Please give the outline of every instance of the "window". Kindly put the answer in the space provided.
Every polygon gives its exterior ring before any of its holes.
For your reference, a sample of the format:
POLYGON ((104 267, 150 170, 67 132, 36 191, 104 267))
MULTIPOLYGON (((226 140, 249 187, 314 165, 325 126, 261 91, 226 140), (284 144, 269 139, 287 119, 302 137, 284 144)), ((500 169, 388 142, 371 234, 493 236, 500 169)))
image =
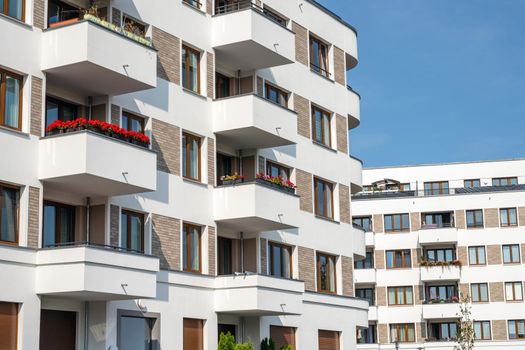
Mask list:
POLYGON ((119 336, 119 348, 124 349, 151 350, 156 349, 155 345, 158 341, 158 325, 156 325, 158 318, 153 318, 143 317, 138 315, 120 315, 119 336))
POLYGON ((503 208, 505 209, 500 209, 500 223, 501 227, 504 227, 517 226, 517 219, 516 208, 503 208))
POLYGON ((200 54, 197 50, 190 48, 186 46, 182 46, 182 79, 183 87, 196 93, 200 94, 200 54))
POLYGON ((363 192, 372 192, 374 188, 372 185, 363 185, 363 192))
POLYGON ((479 246, 475 247, 469 247, 469 264, 472 265, 485 265, 486 263, 485 248, 484 246, 479 246))
MULTIPOLYGON (((0 125, 15 129, 21 129, 21 117, 22 99, 23 93, 22 89, 23 81, 23 77, 19 75, 0 69, 0 125)), ((7 4, 16 3, 16 1, 1 0, 5 1, 4 8, 5 8, 7 4)))
POLYGON ((475 210, 467 210, 466 213, 467 224, 467 228, 482 228, 484 227, 483 218, 483 213, 482 209, 479 209, 475 210))
POLYGON ((63 204, 45 201, 43 211, 43 247, 50 247, 74 242, 75 212, 75 207, 63 204))
POLYGON ((232 252, 233 246, 233 241, 230 239, 222 237, 218 237, 218 262, 219 268, 218 275, 229 275, 233 274, 233 256, 232 252))
POLYGON ((472 283, 471 286, 472 301, 475 302, 487 302, 489 301, 488 290, 488 284, 486 283, 472 283))
POLYGON ((269 242, 270 258, 270 275, 277 277, 288 278, 292 278, 292 247, 272 242, 269 242))
POLYGON ((189 5, 198 9, 200 9, 201 5, 201 3, 199 1, 195 0, 183 0, 183 2, 189 5))
POLYGON ((40 336, 38 349, 47 350, 57 350, 76 349, 77 341, 77 312, 71 311, 65 311, 42 309, 40 312, 40 336))
POLYGON ((405 232, 410 230, 409 221, 409 213, 403 214, 390 214, 384 216, 385 228, 385 232, 405 232))
POLYGON ((415 333, 414 324, 391 324, 390 327, 390 333, 393 338, 392 341, 405 342, 415 342, 415 333))
POLYGON ((184 318, 183 321, 183 350, 203 350, 204 346, 203 332, 204 320, 184 318))
POLYGON ((0 0, 0 9, 1 13, 5 15, 10 17, 15 18, 21 21, 25 21, 25 0, 0 0))
POLYGON ((270 325, 270 338, 274 341, 275 345, 275 349, 280 349, 289 345, 292 346, 292 349, 295 349, 295 328, 291 327, 287 327, 270 325))
POLYGON ((46 99, 46 128, 56 120, 65 121, 74 120, 77 116, 79 106, 54 98, 48 97, 46 99))
POLYGON ((283 107, 287 108, 288 106, 288 93, 287 93, 280 89, 270 84, 266 83, 266 99, 267 99, 283 107))
POLYGON ((355 217, 352 219, 354 225, 357 225, 364 229, 367 232, 371 232, 372 230, 372 218, 369 216, 365 216, 367 217, 355 217))
POLYGON ((502 249, 503 255, 503 263, 505 264, 520 263, 520 255, 519 248, 520 250, 519 244, 514 244, 512 245, 503 245, 502 249))
POLYGON ((331 114, 326 111, 312 105, 312 133, 314 141, 327 147, 331 147, 331 114))
POLYGON ((374 255, 373 251, 367 251, 364 260, 358 260, 354 262, 355 269, 369 269, 374 267, 374 255))
POLYGON ((467 188, 476 188, 480 187, 480 180, 478 179, 471 179, 467 180, 464 180, 464 187, 467 188))
POLYGON ((442 323, 430 323, 429 326, 429 333, 430 331, 429 338, 432 340, 442 341, 446 341, 455 340, 457 336, 457 322, 444 322, 442 323))
POLYGON ((19 308, 18 304, 14 303, 0 302, 0 345, 2 349, 11 350, 17 350, 17 335, 18 313, 19 308))
POLYGON ((17 188, 6 185, 0 184, 0 243, 18 243, 19 223, 19 191, 17 188))
POLYGON ((183 176, 195 180, 200 181, 201 177, 201 169, 200 165, 201 161, 201 138, 187 133, 183 133, 182 143, 183 147, 182 154, 183 176))
POLYGON ((144 252, 144 216, 143 214, 126 210, 122 210, 121 217, 121 247, 125 249, 140 252, 144 252))
POLYGON ((400 250, 388 251, 386 252, 387 268, 411 268, 411 253, 410 248, 406 250, 400 250))
POLYGON ((183 270, 193 272, 201 272, 201 227, 189 224, 183 224, 183 270))
POLYGON ((458 296, 457 289, 456 285, 443 285, 439 286, 428 286, 426 292, 427 290, 427 302, 442 301, 446 301, 450 302, 452 298, 458 296))
POLYGON ((440 262, 450 262, 454 260, 455 260, 455 249, 451 248, 442 248, 438 249, 429 249, 425 250, 424 254, 425 258, 429 261, 440 262))
POLYGON ((413 305, 413 290, 411 286, 409 287, 388 287, 388 305, 413 305))
POLYGON ((123 128, 129 131, 133 131, 143 133, 145 128, 145 126, 144 128, 145 122, 144 118, 137 116, 127 112, 123 112, 122 115, 122 128, 123 128))
POLYGON ((310 66, 311 70, 325 77, 329 77, 330 76, 328 64, 328 45, 322 42, 318 39, 314 37, 310 36, 310 66))
POLYGON ((507 177, 505 178, 493 178, 492 181, 492 185, 495 186, 507 186, 516 185, 518 184, 517 177, 507 177))
POLYGON ((62 1, 55 0, 51 0, 48 4, 48 27, 55 27, 59 23, 73 20, 77 20, 80 16, 80 9, 62 1))
POLYGON ((284 27, 287 27, 287 19, 282 16, 278 14, 274 11, 269 9, 265 6, 263 10, 263 12, 267 17, 271 19, 275 22, 284 27))
POLYGON ((357 344, 373 344, 377 342, 376 337, 377 339, 377 332, 376 325, 374 324, 369 324, 369 327, 365 329, 357 330, 357 344))
POLYGON ((230 85, 230 78, 223 75, 219 73, 216 73, 216 98, 222 98, 230 96, 231 92, 230 85))
POLYGON ((362 298, 367 300, 368 301, 370 306, 376 305, 375 304, 375 292, 374 288, 356 288, 356 297, 362 298))
POLYGON ((453 213, 449 212, 444 213, 423 213, 422 216, 423 225, 422 228, 446 228, 454 226, 454 222, 453 213))
POLYGON ((325 181, 316 178, 314 179, 315 203, 315 211, 316 215, 321 216, 327 218, 333 219, 333 185, 325 181))
POLYGON ((318 330, 318 334, 319 350, 339 350, 340 348, 340 336, 339 332, 335 331, 322 330, 318 330))
POLYGON ((477 340, 490 340, 491 338, 491 332, 490 321, 474 321, 474 338, 477 340))
POLYGON ((336 293, 336 258, 333 256, 321 253, 317 253, 317 283, 318 291, 323 292, 332 293, 336 293))
POLYGON ((448 181, 441 181, 437 182, 426 182, 424 183, 425 195, 431 196, 436 195, 440 195, 449 194, 449 185, 448 181))
POLYGON ((290 177, 290 169, 281 165, 268 161, 266 163, 266 169, 267 175, 275 177, 281 176, 284 180, 288 180, 290 177))
POLYGON ((401 183, 399 186, 399 191, 401 192, 410 191, 410 183, 401 183))
POLYGON ((525 338, 525 320, 509 320, 508 323, 508 333, 509 339, 520 339, 525 338))
POLYGON ((520 282, 506 282, 505 284, 505 288, 506 300, 509 301, 522 301, 523 299, 522 283, 520 282))

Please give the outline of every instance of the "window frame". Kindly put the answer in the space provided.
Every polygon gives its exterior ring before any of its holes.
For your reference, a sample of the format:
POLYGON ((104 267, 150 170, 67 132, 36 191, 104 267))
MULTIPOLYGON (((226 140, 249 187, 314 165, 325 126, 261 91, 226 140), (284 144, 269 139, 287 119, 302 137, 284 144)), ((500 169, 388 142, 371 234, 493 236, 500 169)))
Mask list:
POLYGON ((276 163, 272 161, 266 160, 266 174, 269 176, 271 176, 271 171, 272 167, 278 169, 280 174, 282 170, 283 171, 285 172, 288 180, 290 179, 291 174, 291 170, 290 168, 280 164, 276 163))
MULTIPOLYGON (((317 291, 322 293, 333 294, 337 294, 337 257, 333 255, 321 252, 316 252, 316 260, 317 282, 317 291), (333 259, 333 265, 334 269, 333 274, 334 290, 332 291, 329 289, 322 289, 321 276, 321 266, 320 259, 322 257, 324 257, 328 263, 328 260, 333 259)), ((327 267, 326 271, 327 271, 326 285, 330 288, 331 280, 332 276, 330 271, 327 267)))
POLYGON ((499 215, 500 227, 514 227, 518 226, 518 212, 516 208, 514 207, 510 207, 506 208, 500 208, 499 211, 499 215), (512 210, 514 212, 514 216, 515 222, 511 224, 511 216, 510 214, 512 210), (503 225, 502 219, 505 215, 507 222, 508 223, 504 224, 503 225))
POLYGON ((525 332, 524 332, 521 337, 519 331, 519 326, 521 322, 523 325, 523 329, 525 329, 525 319, 517 319, 515 320, 508 320, 507 324, 508 332, 508 336, 509 340, 522 339, 524 339, 525 337, 525 332), (516 337, 511 337, 511 332, 510 334, 511 326, 511 322, 515 323, 514 324, 514 329, 516 337))
POLYGON ((332 113, 324 109, 314 105, 311 105, 311 112, 312 134, 312 139, 315 143, 328 148, 332 148, 332 124, 331 126, 332 118, 332 113), (316 125, 316 112, 319 112, 321 115, 321 140, 316 139, 317 130, 316 125), (328 118, 328 140, 325 140, 325 135, 324 124, 325 126, 324 120, 328 118))
MULTIPOLYGON (((314 199, 315 205, 314 207, 316 216, 332 220, 334 219, 334 184, 325 180, 319 179, 321 178, 314 177, 314 199), (319 209, 318 186, 319 183, 323 184, 323 186, 329 186, 331 189, 330 194, 331 212, 331 216, 327 215, 327 208, 326 204, 324 205, 324 212, 320 213, 319 209)), ((329 200, 327 197, 328 195, 326 189, 323 192, 323 199, 325 204, 329 200)))
POLYGON ((325 42, 319 38, 311 34, 310 33, 309 40, 309 64, 310 70, 326 78, 330 79, 331 76, 329 63, 330 59, 330 53, 329 44, 325 42), (324 61, 326 69, 320 67, 314 64, 314 42, 316 42, 319 48, 317 56, 318 62, 324 61), (322 53, 323 47, 326 51, 326 60, 323 60, 322 53))
POLYGON ((424 182, 424 192, 425 196, 431 196, 448 195, 450 192, 449 181, 433 181, 429 182, 424 182), (433 186, 437 184, 438 186, 437 190, 433 188, 435 187, 433 186), (445 185, 446 183, 446 187, 445 189, 445 185), (427 190, 427 186, 429 187, 427 190), (443 191, 447 191, 446 193, 443 191))
POLYGON ((490 299, 489 294, 489 288, 488 283, 471 283, 470 288, 470 292, 472 296, 472 299, 471 297, 473 303, 488 303, 490 299), (479 298, 479 300, 474 300, 474 295, 473 291, 476 287, 479 298), (486 300, 483 300, 482 297, 483 293, 482 292, 482 286, 485 286, 486 294, 486 300))
POLYGON ((394 330, 396 334, 396 339, 391 339, 392 343, 393 342, 397 339, 398 343, 412 343, 416 341, 416 332, 414 323, 393 323, 395 324, 390 324, 390 334, 391 338, 394 330), (401 335, 402 328, 404 328, 405 337, 408 340, 404 341, 398 340, 401 339, 400 335, 401 335), (412 328, 412 334, 414 335, 414 339, 413 340, 409 340, 410 328, 412 328))
POLYGON ((2 14, 10 18, 12 18, 18 21, 23 22, 25 23, 26 17, 25 19, 26 13, 26 1, 24 0, 20 0, 22 3, 22 12, 21 19, 17 18, 18 17, 13 17, 9 15, 9 2, 8 0, 4 0, 4 8, 0 10, 2 14))
POLYGON ((484 246, 469 246, 468 249, 468 257, 469 265, 472 266, 483 266, 487 265, 487 260, 486 247, 484 246), (470 253, 471 249, 476 249, 476 263, 472 263, 471 259, 471 255, 470 253), (483 251, 483 256, 484 262, 479 264, 480 260, 480 256, 479 254, 481 248, 483 251))
POLYGON ((293 255, 292 257, 293 251, 293 247, 285 244, 269 241, 268 244, 270 265, 269 270, 270 275, 278 278, 282 278, 293 279, 293 255), (274 264, 273 248, 277 248, 281 250, 281 276, 276 276, 274 269, 275 269, 274 264), (289 277, 283 277, 284 265, 283 263, 285 259, 283 253, 282 255, 282 250, 288 250, 289 256, 289 277))
POLYGON ((456 249, 454 248, 428 248, 424 249, 423 254, 424 258, 429 261, 439 262, 443 261, 446 262, 450 262, 456 260, 456 249), (439 254, 437 253, 442 252, 443 252, 443 256, 446 258, 443 260, 439 260, 438 258, 439 254), (451 260, 447 260, 447 252, 451 252, 452 254, 452 258, 451 260), (428 252, 433 252, 433 253, 435 257, 436 258, 432 259, 428 256, 428 252))
POLYGON ((182 0, 182 2, 198 10, 201 10, 202 6, 202 3, 200 1, 196 0, 182 0))
POLYGON ((387 269, 408 269, 412 268, 412 257, 411 250, 409 249, 400 249, 396 250, 389 250, 385 251, 385 264, 387 269), (397 252, 401 252, 401 258, 402 264, 403 266, 397 267, 399 266, 395 266, 396 258, 396 254, 397 252), (389 268, 388 263, 388 253, 392 253, 394 254, 393 258, 394 266, 389 268), (409 262, 409 266, 404 266, 407 260, 409 262), (407 256, 407 251, 408 253, 408 259, 407 256))
POLYGON ((430 339, 437 341, 449 341, 457 339, 457 334, 458 330, 457 323, 455 322, 430 322, 428 325, 429 340, 430 339), (443 325, 446 325, 449 335, 452 333, 451 330, 452 325, 456 326, 456 337, 443 337, 442 328, 443 325), (433 330, 433 326, 438 326, 437 331, 438 332, 437 336, 432 337, 433 330))
POLYGON ((128 131, 132 131, 131 126, 132 120, 136 121, 140 124, 141 128, 141 133, 144 133, 145 131, 146 118, 140 116, 126 111, 122 111, 121 120, 121 127, 128 131), (127 125, 124 125, 123 117, 127 118, 127 125))
POLYGON ((523 283, 520 281, 513 281, 511 282, 505 282, 505 300, 508 302, 520 302, 524 300, 523 297, 523 283), (507 289, 508 284, 512 286, 512 298, 508 298, 507 289), (519 286, 521 297, 522 298, 516 298, 516 292, 517 286, 519 286))
POLYGON ((483 209, 471 209, 465 211, 466 228, 469 229, 484 228, 484 216, 483 209), (469 225, 469 223, 468 219, 469 213, 472 213, 474 221, 474 225, 469 225), (476 220, 476 213, 481 213, 481 223, 479 224, 476 220))
MULTIPOLYGON (((6 308, 10 310, 2 315, 9 315, 5 318, 13 322, 7 325, 11 327, 14 332, 14 339, 11 339, 11 344, 14 345, 14 350, 18 349, 18 339, 20 332, 19 328, 20 322, 20 312, 21 304, 19 303, 3 301, 0 301, 0 311, 6 311, 6 308)), ((4 326, 7 324, 3 321, 2 324, 4 326)))
POLYGON ((127 246, 125 247, 122 246, 122 235, 124 234, 121 227, 121 233, 120 246, 124 249, 130 251, 134 251, 142 253, 145 253, 145 222, 144 217, 146 216, 142 213, 126 209, 121 209, 120 217, 122 218, 123 214, 127 216, 126 220, 127 222, 126 242, 127 246), (140 230, 141 229, 140 235, 141 241, 141 249, 139 250, 134 249, 130 248, 131 236, 131 217, 139 217, 141 220, 140 230))
POLYGON ((516 185, 518 184, 518 180, 517 177, 499 177, 497 178, 492 178, 492 186, 497 186, 495 187, 502 186, 511 186, 516 185), (512 182, 515 182, 515 184, 510 183, 512 182), (505 182, 507 183, 502 183, 505 182))
POLYGON ((181 160, 184 160, 184 156, 186 158, 186 162, 185 167, 183 166, 183 170, 182 174, 184 178, 200 182, 202 181, 202 137, 197 136, 193 134, 187 132, 183 132, 181 140, 182 142, 182 151, 184 154, 181 160), (188 140, 198 140, 198 177, 196 178, 190 176, 188 172, 190 171, 191 165, 190 148, 191 142, 188 142, 188 140), (183 172, 185 168, 186 172, 183 172))
POLYGON ((506 245, 502 245, 502 258, 503 264, 517 264, 521 263, 520 244, 504 244, 506 245), (509 252, 510 261, 505 261, 505 248, 508 248, 509 252), (514 261, 513 247, 517 247, 517 261, 514 261))
POLYGON ((265 95, 265 99, 271 102, 284 108, 288 108, 289 98, 289 93, 282 89, 274 85, 267 82, 265 82, 265 88, 264 86, 265 95), (278 101, 274 101, 270 99, 270 95, 271 91, 273 91, 277 94, 278 100, 278 101), (283 97, 285 102, 284 105, 278 102, 279 100, 280 97, 283 97))
MULTIPOLYGON (((19 244, 20 236, 20 188, 16 186, 10 185, 4 183, 0 183, 0 201, 3 202, 3 190, 4 188, 17 191, 16 192, 16 227, 15 236, 16 238, 14 242, 1 240, 1 235, 0 238, 0 245, 12 245, 16 246, 19 244)), ((0 226, 1 228, 2 217, 0 214, 0 226)))
POLYGON ((355 270, 366 269, 373 269, 374 267, 374 251, 372 250, 368 250, 365 254, 365 259, 361 260, 358 260, 354 261, 354 268, 355 270), (367 268, 366 262, 370 260, 370 264, 367 268))
POLYGON ((356 217, 352 217, 352 223, 356 225, 357 225, 365 230, 365 232, 373 232, 373 226, 372 228, 373 223, 372 220, 372 216, 358 216, 356 217), (366 220, 364 219, 368 219, 369 223, 368 227, 364 227, 363 224, 363 220, 366 220))
POLYGON ((410 232, 410 217, 409 213, 397 213, 393 214, 385 214, 383 218, 384 224, 384 229, 385 233, 397 233, 410 232), (394 218, 399 216, 400 224, 400 229, 396 230, 394 226, 395 219, 394 218), (392 229, 387 229, 387 217, 389 217, 391 221, 391 225, 392 229), (405 227, 403 223, 405 215, 408 223, 408 227, 405 227))
POLYGON ((475 321, 473 322, 474 330, 474 336, 475 340, 490 340, 492 339, 491 322, 486 320, 482 321, 475 321), (476 324, 480 324, 481 336, 482 337, 478 338, 476 337, 475 328, 476 324), (489 327, 488 328, 490 333, 487 335, 484 334, 484 324, 485 326, 488 322, 489 327))
POLYGON ((61 245, 65 243, 75 243, 76 220, 77 220, 76 206, 48 200, 44 200, 42 210, 42 248, 51 247, 56 247, 61 245), (45 229, 45 215, 44 211, 46 206, 51 206, 55 208, 55 214, 54 221, 55 219, 54 245, 50 246, 45 245, 45 229), (70 240, 69 242, 62 242, 60 238, 60 231, 56 228, 62 227, 61 222, 62 220, 61 211, 57 209, 67 209, 72 211, 72 223, 71 228, 72 228, 70 240))
POLYGON ((202 240, 203 230, 202 226, 184 222, 182 230, 183 237, 182 238, 182 249, 186 251, 186 262, 183 258, 182 267, 183 271, 187 272, 196 273, 202 273, 202 240), (194 229, 198 229, 199 237, 199 244, 198 242, 199 248, 198 250, 199 254, 199 269, 197 270, 191 269, 190 264, 191 266, 191 240, 187 239, 190 234, 190 229, 194 229), (186 241, 186 245, 184 244, 186 241))
POLYGON ((411 286, 395 286, 393 287, 387 287, 387 302, 388 306, 403 306, 414 305, 414 294, 413 287, 411 286), (391 290, 395 291, 394 292, 394 303, 390 303, 389 295, 391 290), (407 302, 407 297, 409 293, 410 290, 412 294, 412 302, 410 303, 407 302), (400 291, 402 291, 403 295, 403 300, 399 300, 398 296, 400 291))
POLYGON ((355 288, 355 296, 359 298, 367 300, 369 302, 369 306, 374 306, 376 303, 376 293, 375 288, 371 287, 367 287, 363 288, 355 288), (370 293, 371 297, 369 300, 366 296, 367 293, 370 293), (360 295, 362 291, 364 295, 365 293, 365 296, 360 296, 360 295))
POLYGON ((432 285, 426 286, 425 291, 426 295, 426 301, 428 302, 436 298, 431 298, 431 294, 432 289, 435 289, 435 294, 439 300, 440 299, 450 301, 454 297, 458 297, 458 286, 453 284, 446 284, 442 285, 432 285), (445 288, 445 298, 441 298, 439 289, 441 288, 445 288))
MULTIPOLYGON (((201 65, 202 55, 200 51, 191 47, 187 45, 183 44, 181 50, 181 68, 185 73, 186 80, 182 82, 182 87, 187 90, 196 93, 200 95, 201 93, 201 65), (197 61, 197 92, 189 87, 191 79, 190 76, 190 55, 184 51, 191 53, 196 54, 198 58, 197 61)), ((182 80, 183 74, 181 74, 181 80, 182 80)))
MULTIPOLYGON (((14 130, 21 131, 23 122, 23 99, 24 77, 21 75, 5 69, 0 68, 0 126, 14 130), (18 118, 18 127, 9 126, 5 123, 6 91, 6 75, 19 81, 19 85, 18 118)), ((9 2, 8 0, 4 0, 4 7, 6 7, 9 2)), ((24 6, 25 9, 25 3, 24 6)))
POLYGON ((464 188, 477 188, 481 187, 481 183, 480 179, 465 179, 464 182, 464 188), (474 185, 477 183, 477 186, 474 185))

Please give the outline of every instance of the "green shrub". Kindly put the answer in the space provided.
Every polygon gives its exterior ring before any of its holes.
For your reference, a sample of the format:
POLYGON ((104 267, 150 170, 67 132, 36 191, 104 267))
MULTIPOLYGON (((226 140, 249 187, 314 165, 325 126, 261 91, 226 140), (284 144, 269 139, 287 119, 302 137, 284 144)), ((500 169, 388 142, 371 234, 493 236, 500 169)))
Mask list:
POLYGON ((218 350, 236 350, 236 344, 234 336, 229 332, 225 333, 221 333, 219 339, 218 350))
POLYGON ((253 344, 249 338, 248 337, 248 341, 244 343, 241 343, 237 344, 235 350, 254 350, 253 344))
POLYGON ((275 350, 275 345, 274 341, 270 338, 264 338, 261 343, 261 350, 275 350))
POLYGON ((292 346, 293 345, 286 345, 282 346, 279 350, 294 350, 292 346))

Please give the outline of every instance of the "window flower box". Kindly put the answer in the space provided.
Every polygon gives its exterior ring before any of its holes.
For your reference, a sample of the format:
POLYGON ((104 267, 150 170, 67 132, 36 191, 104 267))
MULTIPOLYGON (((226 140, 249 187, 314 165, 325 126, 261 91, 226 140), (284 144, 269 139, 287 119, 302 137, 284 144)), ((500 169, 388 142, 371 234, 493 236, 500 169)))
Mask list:
POLYGON ((226 175, 221 177, 220 180, 222 181, 222 185, 226 185, 224 186, 230 185, 234 185, 238 183, 243 183, 244 181, 244 176, 242 175, 235 174, 233 175, 226 175))
POLYGON ((296 185, 289 180, 285 180, 280 176, 275 177, 263 174, 264 173, 258 173, 256 176, 256 182, 262 185, 281 191, 291 194, 295 194, 296 185))

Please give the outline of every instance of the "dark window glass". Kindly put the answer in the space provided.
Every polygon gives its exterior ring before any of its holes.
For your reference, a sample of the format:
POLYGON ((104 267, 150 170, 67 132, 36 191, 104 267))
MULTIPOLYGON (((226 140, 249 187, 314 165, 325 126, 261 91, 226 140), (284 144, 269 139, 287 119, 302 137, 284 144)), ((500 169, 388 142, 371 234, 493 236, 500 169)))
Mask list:
POLYGON ((222 98, 227 97, 231 95, 230 90, 230 81, 231 79, 219 73, 216 73, 216 98, 222 98))
POLYGON ((322 42, 318 39, 310 36, 310 67, 313 71, 318 73, 323 76, 328 77, 330 76, 328 62, 328 46, 322 42))
POLYGON ((517 179, 517 177, 508 177, 504 178, 494 178, 492 181, 492 185, 495 186, 509 186, 516 185, 518 184, 517 179))
POLYGON ((219 270, 218 275, 228 275, 233 274, 233 255, 232 253, 233 241, 230 239, 222 237, 218 237, 218 256, 219 270))
POLYGON ((316 178, 314 179, 315 201, 315 211, 316 215, 328 218, 333 219, 333 185, 325 181, 316 178))
POLYGON ((440 285, 438 286, 428 286, 426 291, 427 293, 427 302, 453 301, 452 300, 453 297, 458 297, 457 286, 453 285, 440 285))
POLYGON ((361 260, 355 261, 354 266, 355 264, 355 269, 367 269, 375 267, 373 262, 374 258, 373 251, 367 251, 366 254, 366 256, 364 260, 361 260))
POLYGON ((480 187, 480 180, 478 179, 472 179, 468 180, 464 180, 464 187, 467 188, 476 188, 480 187))
POLYGON ((372 220, 370 216, 365 216, 367 217, 354 217, 353 220, 353 224, 357 225, 364 229, 367 232, 371 232, 372 230, 372 220))
POLYGON ((312 105, 312 133, 314 141, 331 148, 331 127, 330 123, 331 117, 329 112, 320 109, 312 105))
POLYGON ((414 324, 391 324, 390 327, 391 332, 390 333, 392 337, 392 341, 405 342, 415 342, 415 331, 414 324))
POLYGON ((48 26, 53 27, 58 23, 73 20, 79 18, 81 14, 80 9, 69 4, 61 1, 55 0, 51 0, 48 4, 48 26))
POLYGON ((121 247, 128 250, 140 252, 144 252, 144 215, 142 214, 125 210, 122 210, 121 215, 121 247))
POLYGON ((454 226, 453 221, 453 213, 422 213, 423 224, 423 228, 445 228, 454 226))
POLYGON ((441 262, 451 262, 455 260, 456 258, 455 249, 451 248, 441 248, 439 249, 426 249, 424 253, 425 257, 428 261, 441 262))
POLYGON ((153 327, 156 320, 151 318, 128 316, 121 316, 120 321, 120 343, 119 347, 123 349, 150 350, 154 349, 154 346, 152 334, 153 327))
POLYGON ((445 322, 441 323, 430 323, 429 325, 430 339, 437 341, 446 341, 455 340, 457 337, 457 323, 453 322, 445 322))
POLYGON ((200 53, 196 50, 190 48, 186 46, 182 46, 182 77, 183 87, 196 93, 200 93, 200 53))
POLYGON ((65 121, 74 120, 77 116, 79 106, 54 98, 48 97, 46 99, 46 127, 52 123, 57 120, 65 121))
POLYGON ((402 250, 388 251, 386 253, 386 262, 387 268, 411 268, 411 253, 410 248, 406 250, 402 250))
POLYGON ((385 228, 385 232, 404 232, 410 230, 409 219, 409 213, 403 214, 390 214, 384 216, 385 228))
POLYGON ((16 188, 0 184, 0 243, 18 243, 19 222, 18 220, 19 210, 19 190, 16 188))
POLYGON ((509 321, 508 322, 508 331, 509 339, 521 339, 525 338, 525 320, 511 320, 509 321))
POLYGON ((467 210, 466 213, 467 224, 467 228, 483 228, 484 224, 483 223, 483 212, 480 208, 476 210, 467 210))
POLYGON ((434 195, 440 195, 449 194, 449 185, 448 181, 441 181, 439 182, 425 182, 424 185, 425 191, 425 195, 431 196, 434 195))
POLYGON ((285 180, 288 180, 290 177, 290 169, 281 165, 268 161, 266 163, 266 171, 267 175, 275 177, 281 177, 285 180))
POLYGON ((21 129, 21 117, 23 77, 5 70, 0 69, 0 125, 15 129, 21 129))
POLYGON ((0 0, 0 13, 13 18, 17 19, 21 21, 25 21, 25 0, 0 0))
POLYGON ((268 84, 266 84, 266 98, 271 101, 275 103, 284 107, 288 107, 288 93, 287 93, 280 89, 272 85, 268 84))
POLYGON ((413 288, 410 286, 406 287, 388 287, 387 293, 388 297, 388 305, 410 305, 414 303, 413 296, 413 288))
POLYGON ((184 271, 197 272, 201 272, 201 227, 188 224, 183 224, 183 267, 184 271))
POLYGON ((334 256, 318 253, 317 256, 317 279, 318 291, 321 292, 336 293, 336 261, 334 256))
POLYGON ((44 202, 43 216, 43 246, 46 247, 66 244, 74 242, 75 212, 75 207, 63 204, 48 202, 44 202))
POLYGON ((292 249, 291 247, 272 242, 269 243, 270 261, 270 275, 278 277, 287 278, 292 278, 292 249))
POLYGON ((356 288, 356 297, 362 298, 367 300, 368 301, 370 306, 376 305, 375 304, 375 290, 372 288, 356 288))
POLYGON ((502 227, 517 226, 518 222, 517 221, 517 213, 516 208, 503 208, 505 209, 500 209, 500 224, 502 227))
POLYGON ((373 344, 377 342, 377 338, 376 325, 370 324, 368 328, 360 330, 357 331, 358 334, 357 339, 357 343, 360 344, 373 344))
POLYGON ((145 126, 144 128, 145 122, 144 118, 137 116, 127 112, 123 112, 122 115, 122 128, 123 128, 129 131, 133 131, 143 133, 145 128, 145 126))
POLYGON ((183 148, 182 152, 183 156, 182 162, 183 166, 183 175, 184 177, 200 181, 201 177, 201 169, 200 164, 201 156, 200 152, 201 140, 199 137, 189 134, 183 132, 183 137, 182 142, 183 148))

